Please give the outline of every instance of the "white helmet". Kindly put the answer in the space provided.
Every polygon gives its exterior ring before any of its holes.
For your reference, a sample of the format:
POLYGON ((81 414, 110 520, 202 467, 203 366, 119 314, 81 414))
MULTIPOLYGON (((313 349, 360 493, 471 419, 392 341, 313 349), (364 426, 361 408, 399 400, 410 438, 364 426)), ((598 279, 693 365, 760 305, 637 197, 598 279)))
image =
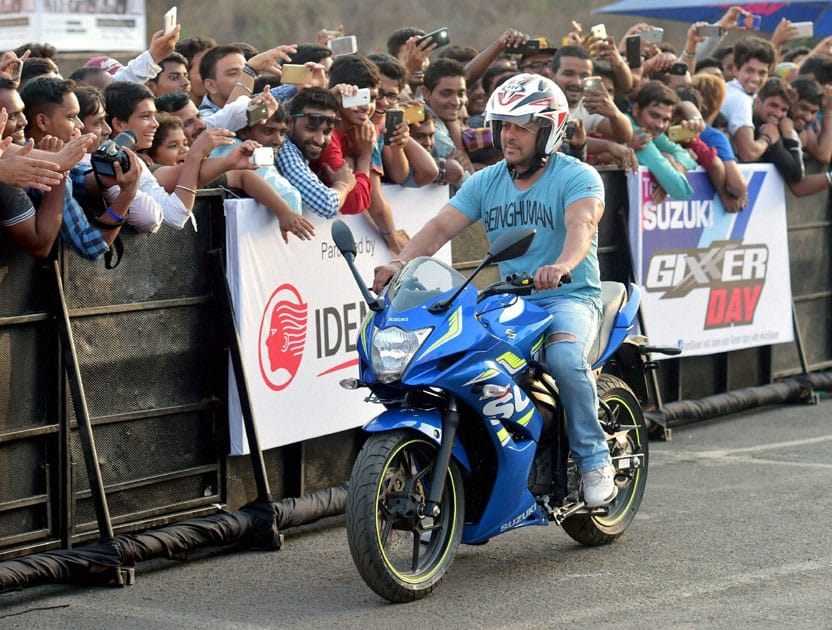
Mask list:
POLYGON ((494 148, 501 149, 500 135, 502 121, 523 125, 534 119, 538 120, 542 125, 538 133, 536 152, 541 158, 556 152, 563 139, 569 111, 567 100, 561 89, 552 80, 537 74, 524 73, 511 77, 495 89, 487 103, 485 120, 491 127, 494 148))

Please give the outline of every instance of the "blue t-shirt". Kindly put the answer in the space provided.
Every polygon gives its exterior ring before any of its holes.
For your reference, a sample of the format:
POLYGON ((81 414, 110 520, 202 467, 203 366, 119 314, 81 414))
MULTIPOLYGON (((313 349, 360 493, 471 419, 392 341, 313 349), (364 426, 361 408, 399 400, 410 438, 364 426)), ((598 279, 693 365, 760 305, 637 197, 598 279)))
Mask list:
POLYGON ((736 157, 728 137, 722 132, 708 124, 705 130, 700 133, 700 139, 707 145, 716 149, 717 155, 723 162, 728 161, 736 161, 736 157))
MULTIPOLYGON (((268 182, 271 186, 286 202, 293 211, 299 214, 302 213, 302 204, 301 195, 298 189, 293 186, 287 179, 280 174, 275 165, 259 166, 255 171, 268 182)), ((237 145, 243 141, 234 138, 234 144, 222 146, 216 148, 211 152, 210 157, 220 157, 229 153, 237 145)))
MULTIPOLYGON (((542 176, 527 190, 518 190, 508 172, 504 160, 475 173, 464 183, 449 203, 472 221, 481 220, 490 242, 506 231, 522 227, 532 227, 538 230, 530 249, 521 257, 499 263, 500 273, 504 276, 514 273, 527 272, 533 275, 539 267, 554 263, 562 251, 566 233, 564 218, 565 210, 570 204, 584 198, 592 197, 604 202, 604 187, 600 176, 595 169, 576 159, 556 152, 549 159, 542 176)), ((600 303, 600 274, 597 253, 597 230, 588 254, 572 272, 573 282, 558 289, 532 293, 532 300, 567 294, 592 299, 600 303)))

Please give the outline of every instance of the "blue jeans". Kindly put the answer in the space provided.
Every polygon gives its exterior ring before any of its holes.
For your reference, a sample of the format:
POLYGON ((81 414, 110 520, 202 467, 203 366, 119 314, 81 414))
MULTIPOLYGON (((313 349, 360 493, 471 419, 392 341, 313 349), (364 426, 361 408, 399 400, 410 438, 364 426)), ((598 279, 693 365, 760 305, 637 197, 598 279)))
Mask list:
POLYGON ((595 378, 587 361, 587 357, 599 330, 601 312, 599 305, 588 299, 564 295, 536 302, 555 318, 545 333, 545 356, 547 365, 556 381, 566 416, 570 448, 581 473, 608 465, 611 461, 605 435, 598 421, 597 410, 598 405, 595 378))

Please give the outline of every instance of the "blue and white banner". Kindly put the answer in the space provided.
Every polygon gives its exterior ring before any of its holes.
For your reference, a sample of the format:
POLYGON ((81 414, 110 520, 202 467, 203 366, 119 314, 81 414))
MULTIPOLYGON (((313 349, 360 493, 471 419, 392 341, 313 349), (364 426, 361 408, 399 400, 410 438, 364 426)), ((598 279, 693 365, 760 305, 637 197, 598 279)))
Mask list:
MULTIPOLYGON (((369 310, 345 261, 332 242, 330 231, 331 222, 314 215, 306 215, 315 225, 316 234, 310 242, 291 237, 288 245, 284 245, 275 216, 251 199, 226 200, 227 275, 241 340, 244 369, 261 447, 267 449, 361 426, 384 409, 364 401, 368 391, 347 391, 338 386, 341 379, 358 376, 357 333, 369 310)), ((396 226, 412 236, 448 201, 448 187, 433 185, 417 189, 386 185, 383 193, 393 209, 396 226)), ((375 267, 393 258, 384 241, 362 215, 339 216, 351 228, 357 245, 356 266, 369 287, 375 267)), ((229 417, 232 455, 248 453, 233 371, 229 370, 229 417)), ((451 264, 450 243, 435 256, 451 264)))
POLYGON ((793 341, 789 260, 784 182, 771 164, 742 164, 741 170, 748 184, 748 206, 738 214, 726 212, 706 173, 700 169, 686 174, 695 191, 689 200, 681 201, 669 198, 658 204, 653 203, 653 178, 643 166, 628 178, 630 216, 629 235, 636 281, 643 287, 642 314, 651 344, 681 347, 684 356, 701 355, 793 341))

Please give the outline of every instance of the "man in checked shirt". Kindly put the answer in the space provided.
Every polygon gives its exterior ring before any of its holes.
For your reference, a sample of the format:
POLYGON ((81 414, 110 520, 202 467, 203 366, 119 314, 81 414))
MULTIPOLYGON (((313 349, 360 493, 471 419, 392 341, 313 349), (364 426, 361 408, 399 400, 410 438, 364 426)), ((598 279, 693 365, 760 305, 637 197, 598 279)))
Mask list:
POLYGON ((335 217, 356 184, 356 177, 346 160, 341 167, 329 174, 331 185, 327 186, 310 168, 308 162, 318 158, 331 139, 333 131, 340 122, 337 112, 337 101, 329 90, 314 87, 303 90, 290 103, 291 127, 289 135, 278 153, 277 164, 280 171, 301 194, 304 207, 327 219, 335 217))

